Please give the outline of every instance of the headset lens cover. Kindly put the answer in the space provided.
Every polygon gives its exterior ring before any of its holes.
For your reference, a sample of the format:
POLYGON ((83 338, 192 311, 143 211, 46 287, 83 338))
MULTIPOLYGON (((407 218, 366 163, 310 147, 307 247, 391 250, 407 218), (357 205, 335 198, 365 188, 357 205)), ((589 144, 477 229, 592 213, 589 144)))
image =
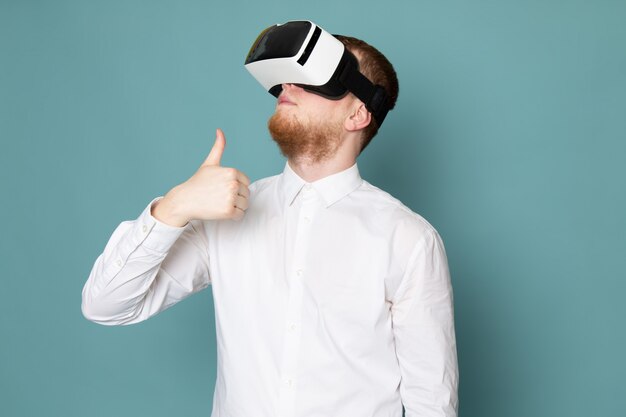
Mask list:
POLYGON ((270 59, 281 58, 289 58, 294 56, 298 53, 307 37, 313 26, 310 21, 295 21, 279 25, 271 26, 261 33, 253 45, 245 62, 246 64, 253 62, 270 59))

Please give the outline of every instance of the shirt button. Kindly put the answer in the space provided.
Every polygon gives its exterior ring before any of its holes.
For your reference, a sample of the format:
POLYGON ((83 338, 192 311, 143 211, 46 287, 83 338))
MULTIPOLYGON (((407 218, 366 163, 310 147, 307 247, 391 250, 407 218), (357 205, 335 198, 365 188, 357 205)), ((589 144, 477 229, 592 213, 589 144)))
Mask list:
POLYGON ((116 261, 116 265, 119 267, 123 266, 122 265, 122 261, 121 259, 117 259, 116 261))
POLYGON ((142 231, 144 234, 147 233, 148 229, 147 225, 144 224, 142 227, 142 231))
POLYGON ((296 272, 297 276, 301 277, 303 275, 303 271, 302 269, 298 269, 296 272))
POLYGON ((306 223, 310 223, 311 221, 310 217, 306 216, 305 218, 304 216, 304 220, 306 223))
POLYGON ((292 332, 296 329, 296 324, 293 324, 293 323, 289 325, 288 329, 291 333, 292 332))
POLYGON ((289 388, 293 387, 295 383, 293 380, 294 379, 289 379, 285 380, 285 386, 289 388))

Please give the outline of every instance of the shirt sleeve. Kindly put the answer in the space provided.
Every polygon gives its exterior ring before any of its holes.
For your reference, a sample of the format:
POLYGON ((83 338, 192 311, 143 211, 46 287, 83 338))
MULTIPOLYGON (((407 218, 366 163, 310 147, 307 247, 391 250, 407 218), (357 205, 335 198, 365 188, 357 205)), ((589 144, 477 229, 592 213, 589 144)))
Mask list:
POLYGON ((458 406, 458 372, 453 307, 453 296, 447 260, 443 244, 436 231, 427 231, 422 239, 418 242, 413 250, 401 282, 392 300, 392 321, 397 355, 401 373, 400 393, 405 410, 406 417, 456 417, 458 406))
POLYGON ((163 197, 158 197, 151 201, 136 220, 122 222, 114 231, 103 251, 96 260, 82 291, 82 312, 87 319, 103 325, 124 325, 140 322, 162 311, 188 296, 205 288, 210 284, 208 246, 203 222, 194 220, 183 227, 173 227, 159 221, 151 215, 151 206, 163 197))

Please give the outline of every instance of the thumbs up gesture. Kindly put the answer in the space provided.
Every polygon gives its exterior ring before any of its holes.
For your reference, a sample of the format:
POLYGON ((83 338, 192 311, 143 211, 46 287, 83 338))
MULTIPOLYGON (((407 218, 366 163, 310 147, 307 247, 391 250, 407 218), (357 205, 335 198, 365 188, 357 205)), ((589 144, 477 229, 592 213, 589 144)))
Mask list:
POLYGON ((243 217, 248 205, 250 179, 238 169, 221 166, 221 160, 225 146, 225 138, 221 129, 217 129, 215 142, 208 156, 193 176, 183 183, 178 185, 168 192, 164 198, 155 203, 152 207, 152 215, 160 221, 173 226, 182 227, 190 220, 197 219, 203 220, 230 219, 238 220, 243 217))

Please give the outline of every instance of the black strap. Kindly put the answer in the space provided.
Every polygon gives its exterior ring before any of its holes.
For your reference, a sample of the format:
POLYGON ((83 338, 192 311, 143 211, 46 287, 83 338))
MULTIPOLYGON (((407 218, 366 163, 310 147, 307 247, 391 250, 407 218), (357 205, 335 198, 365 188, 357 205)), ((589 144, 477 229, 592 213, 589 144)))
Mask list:
POLYGON ((348 59, 339 78, 342 84, 365 104, 366 108, 370 111, 380 127, 382 124, 389 110, 387 94, 384 88, 379 85, 375 85, 360 72, 358 68, 358 62, 354 56, 346 49, 344 53, 351 54, 353 59, 348 59))

